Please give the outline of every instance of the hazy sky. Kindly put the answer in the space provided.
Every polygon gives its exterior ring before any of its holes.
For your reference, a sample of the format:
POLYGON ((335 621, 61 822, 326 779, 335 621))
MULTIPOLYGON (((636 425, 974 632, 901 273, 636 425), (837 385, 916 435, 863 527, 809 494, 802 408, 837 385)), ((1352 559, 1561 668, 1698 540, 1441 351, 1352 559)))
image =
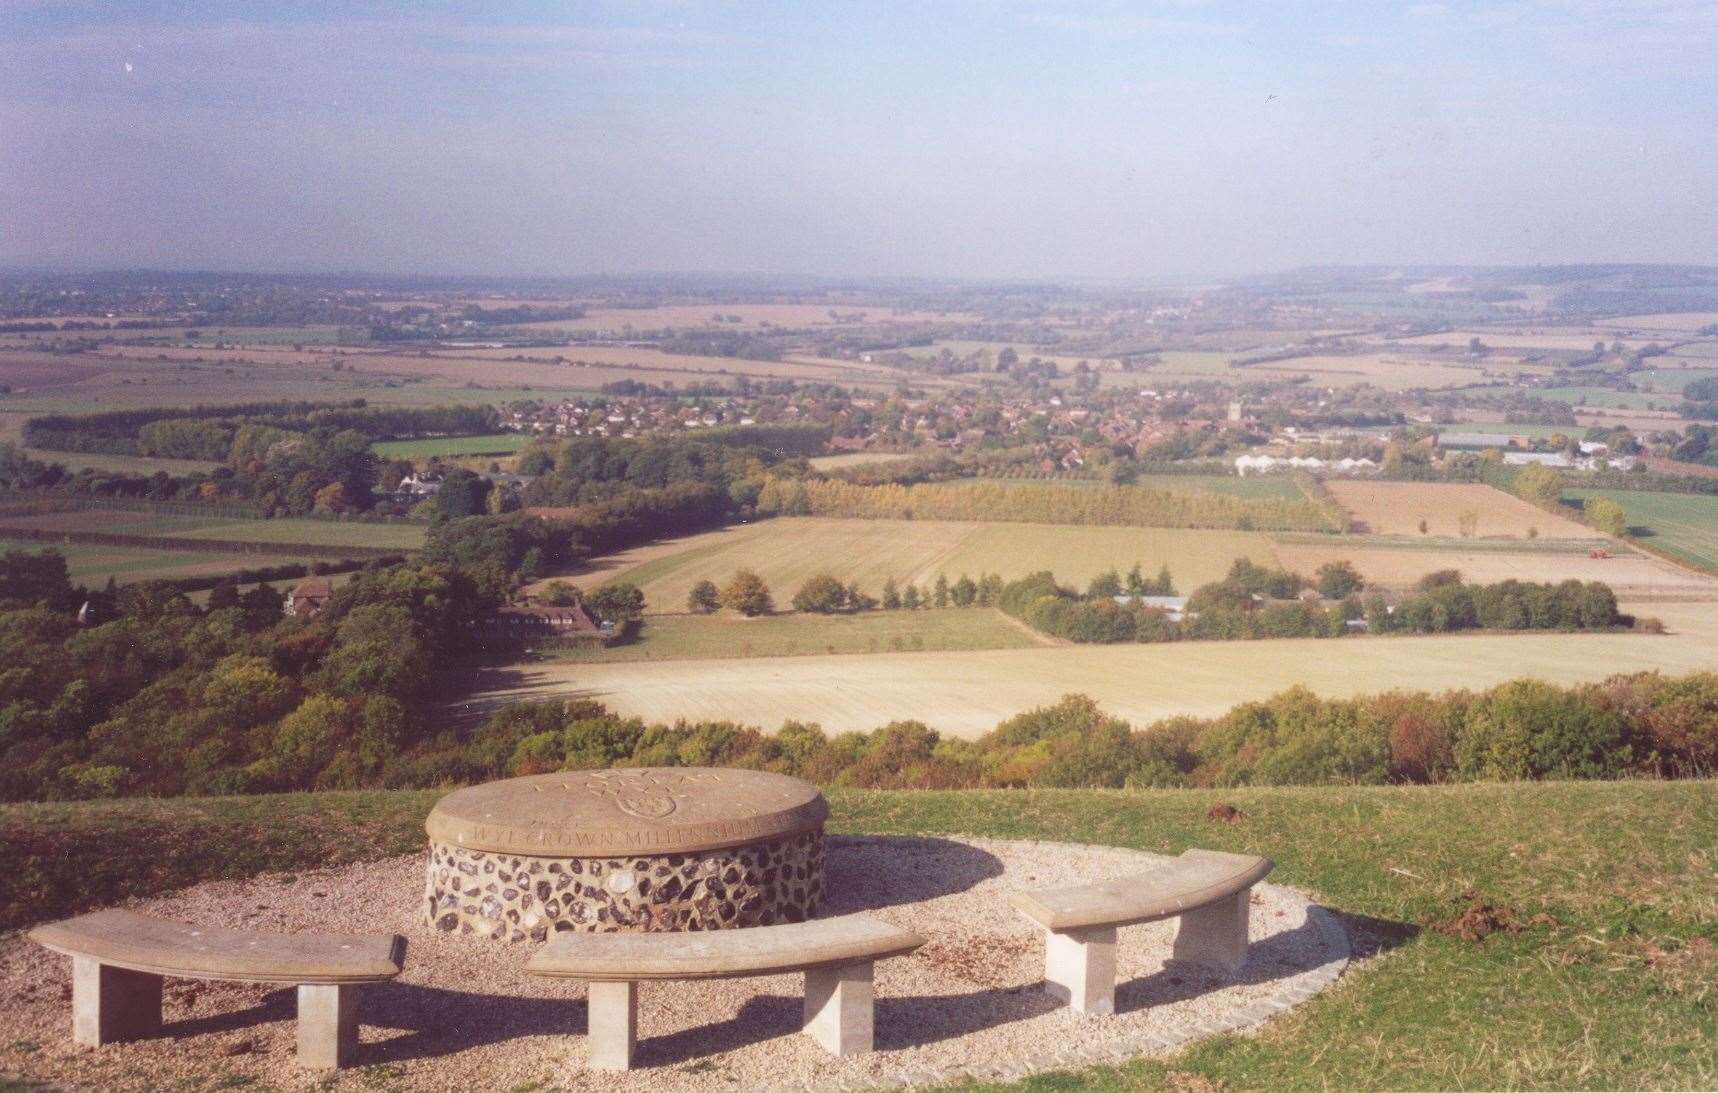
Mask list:
POLYGON ((1252 272, 1323 262, 1527 263, 1600 260, 1718 262, 1718 3, 1713 0, 1505 0, 1495 3, 997 3, 500 3, 478 5, 155 3, 0 0, 0 264, 460 273, 695 271, 1135 280, 1252 272))

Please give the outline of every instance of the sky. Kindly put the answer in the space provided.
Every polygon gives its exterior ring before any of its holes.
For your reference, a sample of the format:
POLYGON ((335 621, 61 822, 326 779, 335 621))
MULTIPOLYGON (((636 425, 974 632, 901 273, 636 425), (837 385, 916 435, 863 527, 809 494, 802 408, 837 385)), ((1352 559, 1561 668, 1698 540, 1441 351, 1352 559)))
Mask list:
POLYGON ((1142 0, 1128 4, 950 0, 757 3, 668 0, 448 5, 0 0, 0 266, 522 275, 661 272, 1160 283, 1334 263, 1518 264, 1608 261, 1718 263, 1718 4, 1708 0, 1498 0, 1489 3, 1142 0))

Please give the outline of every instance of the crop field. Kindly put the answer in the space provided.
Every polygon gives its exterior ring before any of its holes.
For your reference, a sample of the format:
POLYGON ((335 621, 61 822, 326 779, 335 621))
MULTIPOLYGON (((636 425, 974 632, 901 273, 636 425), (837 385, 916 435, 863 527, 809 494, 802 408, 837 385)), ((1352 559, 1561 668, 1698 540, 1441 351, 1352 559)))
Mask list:
POLYGON ((992 608, 873 612, 829 616, 789 613, 749 619, 726 613, 714 615, 664 615, 650 617, 637 641, 605 648, 580 648, 544 651, 552 660, 588 663, 778 657, 817 655, 1021 648, 1048 643, 992 608))
POLYGON ((1636 315, 1596 320, 1594 325, 1602 327, 1654 331, 1679 331, 1693 333, 1706 326, 1718 325, 1718 311, 1682 312, 1636 315))
POLYGON ((1333 480, 1327 484, 1335 499, 1353 515, 1355 530, 1387 535, 1417 535, 1424 520, 1428 535, 1453 538, 1461 536, 1460 517, 1464 512, 1477 515, 1474 537, 1524 537, 1534 528, 1539 536, 1553 538, 1603 538, 1601 534, 1576 522, 1544 511, 1499 490, 1478 484, 1410 483, 1333 480))
POLYGON ((60 544, 4 539, 4 528, 0 528, 0 551, 17 550, 36 552, 46 549, 56 550, 66 558, 72 582, 89 587, 100 587, 111 577, 121 584, 153 579, 167 579, 228 573, 247 568, 252 569, 297 563, 304 559, 284 555, 244 554, 197 551, 154 550, 144 547, 120 547, 84 544, 60 544))
POLYGON ((528 446, 534 438, 529 434, 513 432, 480 436, 438 437, 375 442, 371 448, 378 456, 389 459, 412 459, 442 456, 512 454, 528 446))
POLYGON ((1566 496, 1581 499, 1605 497, 1621 505, 1626 512, 1631 534, 1637 536, 1647 545, 1698 567, 1718 572, 1718 496, 1626 490, 1566 490, 1566 496))
POLYGON ((825 571, 876 596, 887 578, 927 585, 941 572, 952 581, 964 573, 975 577, 991 571, 1010 579, 1048 568, 1066 583, 1083 584, 1111 566, 1124 572, 1138 562, 1150 576, 1167 563, 1179 587, 1188 590, 1223 576, 1235 558, 1245 556, 1267 565, 1276 559, 1270 540, 1260 533, 1149 528, 1096 527, 986 522, 865 520, 779 518, 747 527, 724 529, 680 540, 672 552, 653 553, 630 568, 606 570, 602 578, 634 582, 644 591, 649 611, 682 612, 691 586, 706 578, 722 585, 739 568, 754 569, 770 587, 781 608, 806 578, 825 571))
POLYGON ((1711 670, 1718 634, 1718 612, 1712 603, 1645 604, 1640 611, 1663 618, 1670 630, 1665 635, 1525 633, 1110 645, 961 652, 790 657, 767 662, 738 659, 647 663, 522 665, 470 700, 480 709, 518 698, 586 694, 625 714, 650 720, 731 719, 774 729, 789 719, 816 722, 830 732, 872 729, 898 719, 917 719, 956 736, 975 737, 1023 710, 1053 703, 1067 693, 1088 694, 1110 712, 1140 724, 1177 714, 1211 716, 1300 684, 1329 697, 1402 689, 1481 688, 1524 676, 1571 684, 1631 671, 1661 670, 1671 673, 1711 670))
POLYGON ((349 522, 308 519, 240 519, 91 509, 35 515, 0 517, 0 533, 7 527, 52 531, 87 531, 175 538, 223 540, 262 543, 307 543, 331 546, 360 546, 416 550, 423 546, 425 531, 424 525, 349 522))
POLYGON ((1604 387, 1570 387, 1541 389, 1540 396, 1548 400, 1564 401, 1578 407, 1583 405, 1587 406, 1632 409, 1675 409, 1681 402, 1675 390, 1668 387, 1662 392, 1626 392, 1604 387))
POLYGON ((1650 384, 1656 392, 1679 395, 1687 385, 1696 381, 1718 376, 1718 370, 1710 367, 1697 368, 1659 368, 1637 373, 1632 377, 1637 385, 1650 384))

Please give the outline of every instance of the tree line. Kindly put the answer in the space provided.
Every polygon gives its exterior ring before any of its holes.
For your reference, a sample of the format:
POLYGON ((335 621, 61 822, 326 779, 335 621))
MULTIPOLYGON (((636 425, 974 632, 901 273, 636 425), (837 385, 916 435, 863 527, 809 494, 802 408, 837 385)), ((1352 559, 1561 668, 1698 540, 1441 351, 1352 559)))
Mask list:
POLYGON ((759 514, 874 519, 982 520, 1083 525, 1337 532, 1321 508, 1308 499, 1256 498, 1164 491, 1129 486, 1022 489, 991 483, 865 486, 848 481, 770 478, 757 494, 756 507, 759 514))
POLYGON ((1008 719, 975 741, 946 738, 920 721, 897 721, 876 730, 828 735, 815 725, 789 720, 774 733, 724 720, 651 725, 583 699, 518 702, 497 712, 464 743, 432 747, 397 769, 398 785, 451 784, 561 770, 627 766, 713 765, 777 771, 828 785, 888 789, 1202 787, 1245 785, 1373 784, 1629 777, 1709 777, 1718 771, 1718 672, 1672 677, 1646 672, 1568 688, 1534 680, 1516 680, 1484 691, 1404 692, 1326 700, 1299 686, 1215 718, 1171 717, 1137 729, 1080 694, 1008 719))

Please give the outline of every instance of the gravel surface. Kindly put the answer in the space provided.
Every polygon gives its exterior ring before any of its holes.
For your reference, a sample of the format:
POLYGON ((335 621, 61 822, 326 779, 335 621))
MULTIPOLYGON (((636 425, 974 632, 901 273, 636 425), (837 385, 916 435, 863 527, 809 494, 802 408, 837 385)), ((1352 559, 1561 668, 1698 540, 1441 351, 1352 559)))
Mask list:
POLYGON ((1267 884, 1254 888, 1251 958, 1234 977, 1165 962, 1175 926, 1170 921, 1121 931, 1117 1016, 1092 1020, 1057 1006, 1041 989, 1043 950, 1040 932, 1004 902, 1004 890, 1080 883, 1143 870, 1164 859, 1123 849, 1045 843, 889 837, 830 837, 825 915, 867 910, 931 939, 919 952, 876 965, 876 1052, 838 1060, 799 1034, 802 976, 641 985, 638 1069, 624 1076, 585 1071, 583 985, 531 979, 522 970, 530 948, 444 935, 420 923, 424 860, 421 854, 341 868, 211 884, 130 905, 145 914, 235 928, 402 933, 409 941, 405 971, 397 982, 366 989, 360 1058, 354 1069, 323 1077, 294 1068, 293 992, 275 987, 168 979, 165 1017, 171 1038, 89 1051, 69 1041, 69 961, 15 936, 0 942, 0 976, 10 998, 0 1010, 0 1071, 78 1087, 134 1089, 227 1084, 269 1088, 538 1089, 747 1089, 932 1084, 966 1074, 993 1079, 1175 1050, 1190 1039, 1257 1024, 1330 983, 1348 960, 1347 938, 1337 918, 1290 889, 1267 884))

